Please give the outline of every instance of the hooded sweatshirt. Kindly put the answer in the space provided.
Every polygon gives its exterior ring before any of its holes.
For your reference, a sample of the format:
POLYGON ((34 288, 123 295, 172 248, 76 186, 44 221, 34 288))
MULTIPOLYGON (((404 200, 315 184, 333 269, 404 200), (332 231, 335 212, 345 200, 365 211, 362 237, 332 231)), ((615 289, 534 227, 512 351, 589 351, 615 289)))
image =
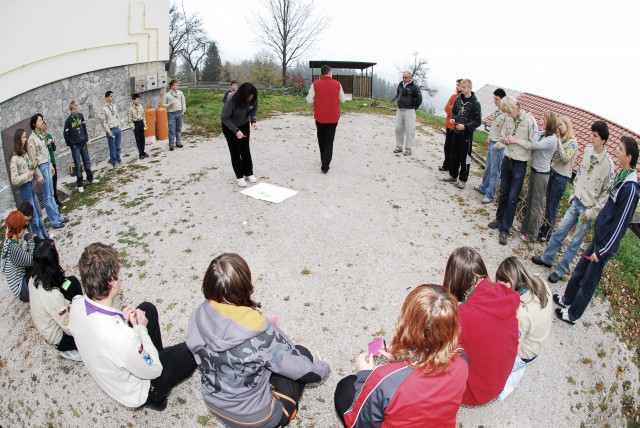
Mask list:
POLYGON ((460 345, 464 349, 469 361, 469 376, 467 382, 467 389, 463 397, 462 403, 469 406, 475 406, 484 404, 496 398, 502 391, 512 369, 518 351, 518 324, 516 312, 520 303, 520 297, 517 292, 500 283, 494 283, 485 278, 476 287, 471 294, 459 307, 459 321, 461 326, 460 345))
POLYGON ((327 377, 330 371, 328 364, 322 361, 314 362, 300 353, 280 329, 252 308, 223 304, 212 301, 204 301, 192 314, 188 328, 187 345, 193 354, 201 374, 202 392, 205 402, 209 409, 230 427, 275 427, 282 417, 282 404, 275 397, 269 383, 272 372, 302 383, 317 382, 327 377))

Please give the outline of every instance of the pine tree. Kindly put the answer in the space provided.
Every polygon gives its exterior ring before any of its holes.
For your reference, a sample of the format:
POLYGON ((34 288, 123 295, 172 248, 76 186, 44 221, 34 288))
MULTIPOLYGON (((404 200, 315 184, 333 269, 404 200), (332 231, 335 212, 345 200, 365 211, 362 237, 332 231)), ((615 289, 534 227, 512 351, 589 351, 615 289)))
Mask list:
POLYGON ((220 79, 220 75, 222 68, 222 64, 217 45, 214 41, 210 41, 206 56, 200 77, 202 81, 212 82, 213 81, 217 81, 220 79))

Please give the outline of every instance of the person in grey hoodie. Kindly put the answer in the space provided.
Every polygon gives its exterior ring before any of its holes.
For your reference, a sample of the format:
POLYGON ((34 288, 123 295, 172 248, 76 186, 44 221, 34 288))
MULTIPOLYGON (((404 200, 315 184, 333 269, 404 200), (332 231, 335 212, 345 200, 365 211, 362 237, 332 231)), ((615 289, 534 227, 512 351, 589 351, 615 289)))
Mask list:
POLYGON ((329 364, 321 359, 314 361, 310 352, 302 346, 294 345, 278 327, 276 321, 264 318, 257 310, 261 305, 251 299, 253 288, 250 270, 245 260, 237 254, 224 253, 212 261, 203 279, 202 291, 206 300, 192 313, 189 325, 186 344, 193 354, 201 374, 202 392, 205 403, 210 411, 225 424, 231 428, 242 427, 265 428, 287 426, 297 414, 299 399, 306 384, 322 381, 330 374, 329 364))

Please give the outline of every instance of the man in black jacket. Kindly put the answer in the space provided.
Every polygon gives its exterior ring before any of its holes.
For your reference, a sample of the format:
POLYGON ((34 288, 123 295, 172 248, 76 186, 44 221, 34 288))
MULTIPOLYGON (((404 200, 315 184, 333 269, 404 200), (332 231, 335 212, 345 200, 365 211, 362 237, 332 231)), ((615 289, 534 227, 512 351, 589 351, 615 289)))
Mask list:
POLYGON ((422 95, 420 87, 413 82, 411 74, 405 71, 402 76, 403 81, 399 83, 396 95, 392 101, 397 99, 396 128, 395 127, 396 143, 396 147, 393 153, 401 153, 403 150, 403 142, 405 147, 404 156, 412 156, 411 146, 415 135, 416 115, 416 111, 422 103, 422 95))
POLYGON ((461 94, 455 101, 453 108, 451 121, 454 126, 454 134, 452 148, 450 167, 449 172, 450 176, 444 179, 445 182, 457 183, 458 188, 463 189, 469 176, 473 138, 473 134, 475 130, 481 123, 481 106, 475 95, 472 91, 472 83, 468 78, 461 81, 461 94))
POLYGON ((82 114, 78 112, 78 105, 75 100, 70 102, 70 114, 65 123, 63 135, 66 144, 70 147, 74 164, 77 180, 77 188, 80 193, 84 192, 83 185, 82 164, 84 164, 84 169, 86 173, 87 180, 90 184, 100 182, 93 175, 91 168, 91 163, 88 150, 90 144, 85 120, 82 114))

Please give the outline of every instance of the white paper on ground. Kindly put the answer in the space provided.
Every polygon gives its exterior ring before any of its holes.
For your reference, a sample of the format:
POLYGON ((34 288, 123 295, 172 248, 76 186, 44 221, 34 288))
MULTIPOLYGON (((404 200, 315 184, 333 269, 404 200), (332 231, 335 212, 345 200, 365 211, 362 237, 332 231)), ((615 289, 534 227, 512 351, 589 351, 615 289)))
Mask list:
POLYGON ((292 190, 262 182, 242 191, 241 193, 248 196, 261 200, 263 200, 274 203, 279 203, 296 194, 297 191, 292 190))

